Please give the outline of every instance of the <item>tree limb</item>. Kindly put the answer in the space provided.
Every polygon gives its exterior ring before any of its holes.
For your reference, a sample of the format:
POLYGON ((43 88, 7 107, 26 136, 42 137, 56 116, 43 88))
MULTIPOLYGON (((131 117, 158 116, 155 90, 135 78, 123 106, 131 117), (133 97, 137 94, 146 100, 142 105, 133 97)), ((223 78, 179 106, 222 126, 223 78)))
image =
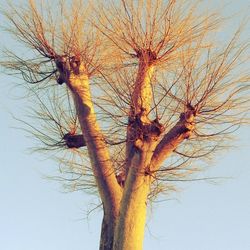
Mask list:
POLYGON ((188 110, 188 111, 181 114, 179 120, 171 130, 166 134, 165 135, 156 147, 153 155, 151 161, 150 168, 149 172, 153 172, 159 169, 160 166, 169 155, 177 148, 180 143, 189 138, 192 133, 194 129, 194 125, 195 111, 193 110, 188 110))

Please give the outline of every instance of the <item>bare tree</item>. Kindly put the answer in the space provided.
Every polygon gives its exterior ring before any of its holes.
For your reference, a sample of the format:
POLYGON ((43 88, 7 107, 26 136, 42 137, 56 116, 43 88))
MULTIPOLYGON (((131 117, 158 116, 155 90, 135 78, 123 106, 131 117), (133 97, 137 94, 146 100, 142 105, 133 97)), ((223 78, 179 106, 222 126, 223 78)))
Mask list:
POLYGON ((171 190, 173 181, 190 180, 192 174, 202 169, 203 163, 213 157, 215 153, 227 146, 231 135, 240 125, 246 121, 249 102, 249 73, 244 68, 248 44, 240 40, 241 26, 234 34, 229 42, 219 47, 215 40, 216 31, 222 20, 217 13, 202 14, 198 2, 168 0, 140 1, 127 0, 89 3, 82 0, 77 0, 72 3, 63 0, 50 3, 46 1, 38 2, 30 0, 26 6, 9 6, 8 10, 2 11, 7 20, 5 29, 13 35, 16 40, 24 45, 27 50, 25 54, 20 55, 12 50, 5 50, 6 60, 1 64, 10 72, 22 76, 33 103, 31 118, 38 121, 33 124, 25 122, 33 136, 43 143, 41 148, 49 154, 53 149, 58 153, 56 158, 60 163, 61 180, 73 182, 74 190, 82 189, 92 192, 98 191, 103 209, 103 216, 100 249, 116 249, 136 250, 142 249, 147 206, 148 202, 171 190))

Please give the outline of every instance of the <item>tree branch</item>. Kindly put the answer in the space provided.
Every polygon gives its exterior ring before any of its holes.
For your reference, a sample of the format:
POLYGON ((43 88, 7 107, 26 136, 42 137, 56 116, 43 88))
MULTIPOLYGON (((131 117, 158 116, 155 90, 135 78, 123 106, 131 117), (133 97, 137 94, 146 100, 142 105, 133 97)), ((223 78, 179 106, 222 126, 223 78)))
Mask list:
POLYGON ((88 76, 84 72, 80 65, 79 74, 71 74, 66 82, 66 83, 72 91, 75 103, 77 115, 80 123, 84 139, 88 150, 91 163, 98 187, 100 195, 106 209, 106 211, 115 210, 114 213, 118 213, 118 209, 120 204, 121 190, 116 178, 114 168, 111 162, 109 152, 104 137, 96 120, 96 117, 90 92, 89 81, 88 76))
POLYGON ((151 172, 157 171, 166 158, 177 148, 179 144, 183 142, 184 140, 189 138, 192 133, 194 129, 195 124, 194 126, 195 111, 193 110, 188 110, 188 111, 181 114, 179 120, 173 128, 166 134, 165 135, 156 147, 154 153, 152 157, 149 171, 151 172))

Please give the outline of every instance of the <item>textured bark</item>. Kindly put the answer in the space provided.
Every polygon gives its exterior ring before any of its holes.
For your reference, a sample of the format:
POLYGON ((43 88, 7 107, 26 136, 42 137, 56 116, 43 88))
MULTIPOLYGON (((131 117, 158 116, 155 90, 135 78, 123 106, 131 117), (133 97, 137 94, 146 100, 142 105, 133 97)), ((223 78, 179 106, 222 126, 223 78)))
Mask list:
POLYGON ((111 250, 113 247, 114 237, 116 221, 117 221, 117 216, 113 215, 114 214, 107 215, 106 216, 105 211, 104 209, 104 213, 101 230, 100 245, 99 249, 102 250, 111 250))
POLYGON ((129 123, 127 127, 127 132, 126 155, 126 167, 124 175, 127 176, 129 168, 130 168, 132 160, 134 153, 134 145, 138 139, 141 140, 142 135, 139 128, 140 124, 143 125, 148 125, 152 122, 148 118, 148 114, 150 111, 152 99, 152 91, 151 80, 154 70, 154 65, 149 65, 148 60, 143 60, 146 58, 141 58, 139 61, 139 65, 134 90, 132 94, 132 104, 129 117, 129 123))
POLYGON ((147 173, 147 167, 150 161, 152 154, 151 145, 144 142, 141 149, 138 149, 133 158, 132 162, 125 184, 125 186, 121 203, 119 218, 116 226, 114 243, 113 250, 141 250, 143 246, 144 232, 146 219, 147 197, 149 192, 150 186, 150 177, 147 173))

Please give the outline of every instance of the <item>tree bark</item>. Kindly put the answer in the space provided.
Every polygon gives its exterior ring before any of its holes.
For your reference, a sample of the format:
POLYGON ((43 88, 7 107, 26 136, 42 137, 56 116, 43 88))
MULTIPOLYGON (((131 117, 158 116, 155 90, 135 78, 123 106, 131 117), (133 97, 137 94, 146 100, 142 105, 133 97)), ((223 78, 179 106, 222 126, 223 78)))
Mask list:
POLYGON ((96 120, 93 104, 91 97, 88 78, 85 74, 81 74, 70 78, 70 86, 73 91, 76 109, 81 128, 88 151, 91 163, 101 197, 105 208, 110 202, 111 206, 119 207, 120 200, 121 194, 121 189, 117 182, 115 175, 114 170, 112 163, 110 159, 109 152, 102 133, 96 120))
POLYGON ((146 202, 149 189, 149 182, 148 177, 142 177, 137 179, 135 188, 129 197, 125 199, 129 203, 123 205, 121 209, 120 219, 119 220, 119 224, 115 232, 115 238, 113 250, 142 250, 143 248, 144 233, 146 220, 146 210, 147 206, 146 202))
POLYGON ((146 118, 149 112, 151 107, 150 107, 152 100, 152 92, 151 79, 153 75, 154 70, 154 66, 153 65, 149 65, 142 60, 140 60, 137 74, 137 78, 136 78, 134 90, 132 96, 132 103, 134 110, 134 114, 144 113, 140 115, 144 116, 146 118))
POLYGON ((150 184, 150 176, 144 173, 152 155, 146 151, 144 152, 137 152, 134 157, 127 178, 125 185, 123 196, 121 203, 119 218, 116 226, 114 243, 113 250, 141 250, 143 246, 144 232, 146 220, 147 198, 149 192, 150 184))
POLYGON ((140 119, 140 123, 144 124, 149 124, 152 122, 148 118, 148 113, 149 115, 152 99, 152 92, 151 79, 153 75, 154 70, 154 66, 147 63, 142 59, 140 59, 138 69, 135 85, 132 95, 132 103, 130 112, 129 117, 129 124, 127 127, 127 132, 126 155, 126 163, 125 176, 127 176, 132 160, 134 153, 133 147, 135 142, 140 136, 137 130, 138 130, 137 123, 135 127, 132 123, 136 122, 136 119, 140 119))
POLYGON ((115 230, 113 250, 142 250, 143 246, 144 234, 146 219, 147 199, 150 188, 150 177, 146 172, 151 160, 155 146, 155 141, 150 138, 146 138, 148 131, 146 131, 146 127, 151 125, 151 122, 148 118, 152 100, 152 92, 151 79, 154 71, 154 67, 148 63, 148 60, 143 60, 146 58, 141 58, 139 64, 134 90, 132 96, 132 104, 127 131, 126 158, 126 180, 120 207, 120 211, 115 230))
POLYGON ((99 249, 102 250, 111 250, 113 247, 114 238, 116 222, 118 217, 112 214, 107 215, 104 208, 104 213, 103 218, 101 230, 100 245, 99 249))
POLYGON ((195 114, 193 110, 188 110, 180 115, 180 119, 179 120, 175 125, 162 139, 158 144, 155 149, 152 158, 150 166, 150 171, 154 172, 158 170, 165 159, 167 159, 178 146, 186 139, 188 139, 193 132, 195 125, 194 118, 195 120, 195 114))
POLYGON ((114 230, 119 211, 122 192, 122 190, 117 181, 112 163, 110 159, 109 152, 105 141, 103 135, 97 122, 91 97, 88 76, 85 74, 81 74, 77 75, 72 75, 67 83, 73 94, 75 102, 76 110, 85 142, 87 147, 96 182, 103 205, 104 215, 103 219, 100 243, 100 249, 104 250, 108 250, 112 249, 114 234, 114 230))

